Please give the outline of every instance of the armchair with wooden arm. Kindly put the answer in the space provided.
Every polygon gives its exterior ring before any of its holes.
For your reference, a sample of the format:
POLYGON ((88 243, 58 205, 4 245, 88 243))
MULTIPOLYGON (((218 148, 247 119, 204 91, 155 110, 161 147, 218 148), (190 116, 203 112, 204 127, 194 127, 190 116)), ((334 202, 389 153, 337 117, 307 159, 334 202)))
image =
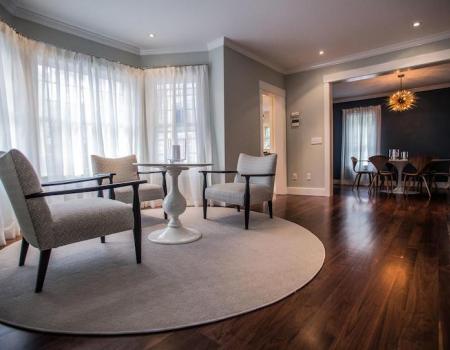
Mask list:
POLYGON ((270 218, 273 218, 272 205, 273 190, 277 156, 274 154, 262 157, 256 157, 244 154, 239 155, 237 170, 219 171, 221 170, 204 170, 199 172, 203 174, 203 215, 205 220, 207 217, 207 206, 208 200, 219 202, 223 202, 235 205, 240 212, 240 206, 244 206, 245 212, 245 229, 248 229, 249 225, 250 205, 267 202, 269 211, 270 218), (207 185, 207 175, 216 173, 229 174, 235 174, 235 178, 233 183, 216 184, 211 186, 207 185))
POLYGON ((111 176, 104 174, 87 178, 58 181, 42 184, 32 165, 20 151, 14 149, 0 155, 0 176, 11 203, 21 229, 23 238, 19 262, 19 266, 24 266, 27 252, 30 244, 40 250, 39 264, 35 292, 41 292, 43 285, 50 256, 51 250, 61 246, 124 231, 133 230, 134 243, 137 263, 141 263, 141 220, 139 194, 139 186, 146 183, 145 179, 78 188, 44 191, 43 188, 52 186, 72 184, 88 181, 100 181, 111 176), (89 192, 99 192, 126 187, 131 187, 133 192, 133 204, 132 208, 126 204, 114 200, 98 197, 76 199, 55 203, 47 202, 46 197, 89 192))

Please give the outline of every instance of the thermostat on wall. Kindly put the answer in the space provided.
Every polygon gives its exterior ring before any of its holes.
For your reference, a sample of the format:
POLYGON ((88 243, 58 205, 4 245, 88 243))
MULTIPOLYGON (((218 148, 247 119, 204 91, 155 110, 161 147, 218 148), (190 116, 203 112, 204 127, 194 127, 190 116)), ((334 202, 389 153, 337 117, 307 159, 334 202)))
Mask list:
POLYGON ((292 112, 290 113, 291 123, 291 128, 296 128, 300 126, 300 112, 292 112))

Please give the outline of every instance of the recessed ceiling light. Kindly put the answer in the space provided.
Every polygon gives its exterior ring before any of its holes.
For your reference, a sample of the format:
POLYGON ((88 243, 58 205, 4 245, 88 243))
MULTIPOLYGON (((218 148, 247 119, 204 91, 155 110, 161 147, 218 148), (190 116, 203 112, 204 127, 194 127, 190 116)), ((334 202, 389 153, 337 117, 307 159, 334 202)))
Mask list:
POLYGON ((421 22, 417 21, 416 20, 413 24, 413 27, 419 27, 421 24, 421 22))
POLYGON ((154 38, 155 36, 155 34, 151 33, 149 35, 150 38, 154 38))
POLYGON ((324 50, 320 50, 319 53, 319 55, 323 55, 325 53, 324 50))

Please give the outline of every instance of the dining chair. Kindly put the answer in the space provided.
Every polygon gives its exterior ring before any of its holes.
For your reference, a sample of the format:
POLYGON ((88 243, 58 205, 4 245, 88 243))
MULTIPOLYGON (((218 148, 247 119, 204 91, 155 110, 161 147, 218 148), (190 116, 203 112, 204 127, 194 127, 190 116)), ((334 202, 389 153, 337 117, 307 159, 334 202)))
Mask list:
POLYGON ((360 167, 358 170, 357 167, 358 160, 356 157, 352 156, 351 158, 353 171, 357 174, 355 178, 352 186, 352 190, 354 190, 355 184, 357 185, 357 190, 359 190, 360 184, 360 182, 362 175, 368 175, 369 181, 369 187, 372 182, 372 173, 371 171, 367 169, 362 169, 362 171, 360 167))
POLYGON ((438 189, 438 178, 446 179, 447 187, 446 185, 446 190, 450 190, 450 161, 446 160, 439 160, 431 162, 427 174, 431 178, 430 184, 430 190, 434 189, 436 192, 438 189))
POLYGON ((383 155, 377 155, 369 157, 369 161, 371 162, 374 167, 376 171, 374 175, 371 183, 369 187, 369 192, 372 192, 374 188, 377 189, 378 187, 378 180, 380 180, 380 187, 384 183, 386 179, 390 179, 390 186, 388 187, 386 180, 386 189, 393 193, 393 184, 394 174, 391 170, 387 170, 387 166, 389 158, 383 155))
POLYGON ((257 157, 241 153, 238 157, 237 170, 226 171, 208 170, 199 171, 204 175, 203 190, 203 215, 205 220, 207 217, 207 201, 210 200, 236 205, 239 212, 241 206, 244 206, 245 212, 245 229, 247 230, 249 226, 249 221, 250 205, 267 202, 269 211, 270 218, 273 218, 272 207, 272 200, 274 192, 274 181, 277 157, 276 153, 267 156, 257 157), (208 186, 207 181, 207 174, 214 173, 235 174, 234 183, 225 183, 208 186))
POLYGON ((430 165, 432 157, 426 156, 422 156, 414 156, 409 159, 409 164, 415 169, 403 171, 404 178, 403 185, 403 192, 407 197, 409 189, 413 186, 408 186, 411 182, 414 178, 414 187, 416 184, 416 180, 422 180, 426 188, 427 192, 429 198, 431 198, 431 194, 426 176, 427 174, 427 169, 430 165))
POLYGON ((57 186, 98 180, 108 178, 110 174, 102 174, 92 177, 65 180, 42 184, 30 161, 19 150, 13 149, 7 152, 0 152, 0 177, 10 201, 21 230, 22 238, 19 266, 24 266, 29 245, 37 248, 40 252, 35 292, 39 294, 42 290, 52 249, 86 240, 124 231, 133 230, 136 259, 137 263, 141 263, 141 217, 139 203, 139 186, 145 183, 145 180, 136 180, 96 186, 49 191, 44 191, 43 187, 57 186), (95 197, 69 200, 63 202, 51 203, 47 202, 47 197, 100 191, 119 188, 131 187, 133 194, 133 202, 132 206, 113 200, 95 197))

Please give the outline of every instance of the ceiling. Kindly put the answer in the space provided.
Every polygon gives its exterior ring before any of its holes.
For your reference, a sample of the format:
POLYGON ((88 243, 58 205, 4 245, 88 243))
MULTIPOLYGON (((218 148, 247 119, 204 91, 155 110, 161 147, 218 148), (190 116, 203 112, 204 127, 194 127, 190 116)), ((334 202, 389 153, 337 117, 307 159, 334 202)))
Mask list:
POLYGON ((450 37, 450 0, 276 0, 116 0, 6 0, 14 3, 17 16, 68 25, 72 30, 78 28, 85 32, 95 33, 101 38, 110 39, 109 44, 115 41, 144 54, 206 50, 207 44, 221 37, 226 37, 256 56, 264 58, 272 66, 283 72, 295 71, 354 57, 389 51, 403 47, 450 37), (422 25, 416 29, 411 25, 415 21, 421 21, 422 25), (153 39, 149 37, 150 32, 156 34, 153 39), (321 56, 317 53, 321 50, 326 52, 321 56))
MULTIPOLYGON (((333 84, 333 96, 334 100, 358 99, 356 97, 368 97, 373 95, 373 97, 387 95, 392 92, 398 90, 400 81, 398 77, 399 71, 395 71, 372 78, 355 81, 344 81, 333 84)), ((400 71, 405 75, 403 79, 403 87, 415 90, 425 90, 435 88, 450 87, 450 62, 446 63, 413 69, 404 70, 400 71)))

